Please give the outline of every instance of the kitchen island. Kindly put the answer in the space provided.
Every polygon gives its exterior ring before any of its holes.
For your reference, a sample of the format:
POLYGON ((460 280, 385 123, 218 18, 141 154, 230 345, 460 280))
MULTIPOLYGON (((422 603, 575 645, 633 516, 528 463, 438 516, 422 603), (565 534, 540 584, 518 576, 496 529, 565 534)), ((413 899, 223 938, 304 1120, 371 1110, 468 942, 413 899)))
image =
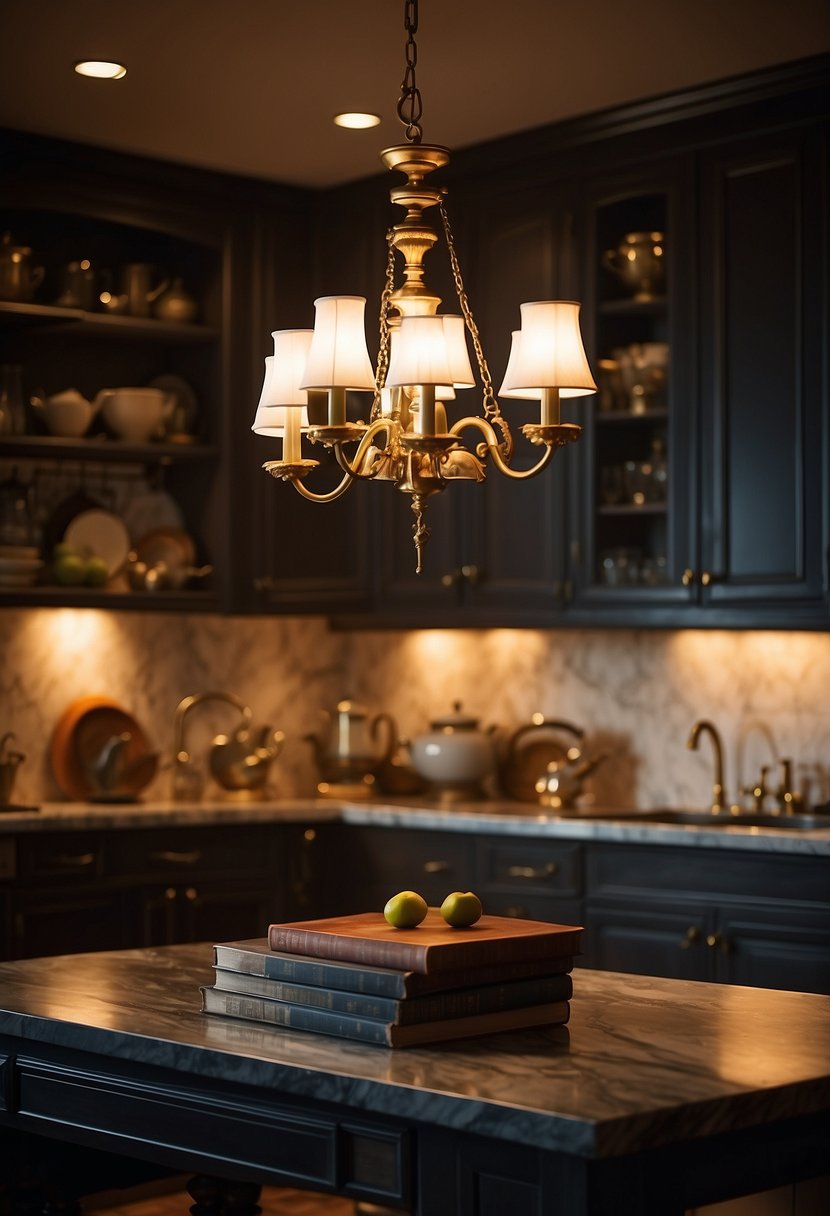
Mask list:
POLYGON ((7 1187, 27 1145, 41 1144, 40 1160, 54 1162, 60 1145, 70 1145, 78 1192, 96 1190, 96 1179, 78 1176, 85 1150, 100 1150, 174 1170, 205 1173, 242 1182, 283 1184, 345 1194, 429 1216, 560 1213, 569 1216, 677 1216, 690 1207, 825 1174, 830 1130, 830 998, 589 971, 576 972, 570 1024, 398 1051, 201 1014, 198 985, 211 982, 212 950, 207 944, 47 958, 0 964, 0 1139, 18 1151, 0 1153, 7 1187))

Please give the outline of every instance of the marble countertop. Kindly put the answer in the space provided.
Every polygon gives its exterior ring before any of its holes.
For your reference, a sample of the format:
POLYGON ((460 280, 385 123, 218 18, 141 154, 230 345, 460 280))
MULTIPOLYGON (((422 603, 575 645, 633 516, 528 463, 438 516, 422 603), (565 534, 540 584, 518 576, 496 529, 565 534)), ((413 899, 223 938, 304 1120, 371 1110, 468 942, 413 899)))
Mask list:
POLYGON ((525 803, 501 801, 473 802, 446 808, 424 801, 375 799, 361 803, 331 799, 293 798, 258 802, 228 800, 184 803, 161 800, 130 804, 74 803, 44 803, 40 810, 7 812, 0 815, 0 835, 49 830, 124 830, 139 827, 167 827, 241 823, 307 823, 341 821, 348 824, 402 827, 414 829, 580 841, 650 844, 820 856, 830 856, 830 816, 827 827, 810 830, 735 825, 721 826, 657 823, 634 811, 605 811, 609 818, 593 818, 590 813, 564 815, 525 803))
POLYGON ((200 1014, 199 984, 211 983, 212 947, 204 945, 55 957, 0 964, 0 1034, 160 1067, 329 1102, 346 1102, 354 1109, 409 1118, 589 1157, 606 1157, 819 1112, 830 1105, 830 997, 582 970, 576 972, 570 1024, 398 1051, 292 1030, 200 1014))

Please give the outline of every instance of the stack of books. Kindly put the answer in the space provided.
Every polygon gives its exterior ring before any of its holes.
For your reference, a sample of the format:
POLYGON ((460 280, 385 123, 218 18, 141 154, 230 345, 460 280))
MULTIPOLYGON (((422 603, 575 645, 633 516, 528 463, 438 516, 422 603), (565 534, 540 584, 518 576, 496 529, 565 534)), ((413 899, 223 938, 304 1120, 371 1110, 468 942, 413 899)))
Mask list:
POLYGON ((393 930, 379 913, 270 925, 267 937, 214 945, 215 983, 201 988, 202 1011, 391 1047, 406 1047, 533 1026, 564 1024, 569 1019, 574 956, 580 954, 581 927, 484 915, 471 929, 450 929, 437 909, 430 909, 425 921, 415 929, 393 930))

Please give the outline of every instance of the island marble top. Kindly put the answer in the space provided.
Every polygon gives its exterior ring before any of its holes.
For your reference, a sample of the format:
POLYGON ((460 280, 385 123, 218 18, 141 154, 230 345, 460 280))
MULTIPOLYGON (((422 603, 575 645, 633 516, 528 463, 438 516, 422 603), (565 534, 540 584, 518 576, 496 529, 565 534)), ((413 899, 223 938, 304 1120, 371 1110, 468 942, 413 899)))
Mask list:
POLYGON ((127 830, 142 827, 204 826, 237 823, 318 823, 337 820, 348 824, 398 827, 480 835, 503 835, 551 839, 647 844, 830 857, 830 815, 827 826, 806 831, 769 826, 671 824, 645 819, 635 810, 605 811, 611 818, 592 818, 590 813, 558 812, 530 804, 500 800, 463 803, 450 808, 425 800, 394 800, 377 797, 363 802, 317 798, 291 798, 244 802, 219 799, 192 803, 163 800, 121 804, 70 802, 47 802, 38 810, 4 812, 0 817, 0 835, 55 830, 127 830))
POLYGON ((353 1110, 395 1116, 591 1158, 609 1157, 739 1129, 752 1128, 830 1110, 830 997, 582 970, 575 971, 570 1024, 403 1050, 369 1046, 305 1032, 200 1013, 199 984, 211 983, 212 946, 202 944, 35 959, 0 964, 0 1033, 18 1040, 10 1049, 34 1055, 43 1043, 98 1054, 111 1061, 123 1060, 177 1070, 179 1084, 196 1075, 270 1090, 277 1099, 289 1095, 347 1105, 353 1110))

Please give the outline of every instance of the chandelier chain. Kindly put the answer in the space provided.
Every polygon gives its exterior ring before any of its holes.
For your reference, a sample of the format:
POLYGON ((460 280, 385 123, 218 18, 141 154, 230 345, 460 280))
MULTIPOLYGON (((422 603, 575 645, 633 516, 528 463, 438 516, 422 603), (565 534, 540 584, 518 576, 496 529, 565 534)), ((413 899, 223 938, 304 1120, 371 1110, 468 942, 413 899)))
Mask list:
POLYGON ((502 448, 507 459, 512 454, 513 446, 512 436, 507 423, 502 414, 493 390, 492 381, 478 330, 464 285, 459 262, 457 256, 451 227, 444 200, 440 199, 439 208, 450 259, 451 268, 456 292, 468 331, 470 334, 483 387, 483 407, 485 415, 490 422, 498 427, 502 435, 502 448))
POLYGON ((404 0, 404 22, 407 33, 407 40, 405 50, 405 71, 401 87, 401 92, 397 105, 397 114, 405 129, 406 138, 410 143, 420 144, 422 137, 421 118, 423 113, 422 98, 416 83, 417 45, 414 38, 418 28, 418 0, 404 0))
POLYGON ((379 348, 375 379, 375 389, 370 418, 373 422, 381 413, 381 390, 385 386, 389 363, 390 343, 389 311, 391 298, 394 290, 395 266, 394 232, 391 228, 387 233, 387 261, 384 287, 381 294, 379 312, 379 348))

